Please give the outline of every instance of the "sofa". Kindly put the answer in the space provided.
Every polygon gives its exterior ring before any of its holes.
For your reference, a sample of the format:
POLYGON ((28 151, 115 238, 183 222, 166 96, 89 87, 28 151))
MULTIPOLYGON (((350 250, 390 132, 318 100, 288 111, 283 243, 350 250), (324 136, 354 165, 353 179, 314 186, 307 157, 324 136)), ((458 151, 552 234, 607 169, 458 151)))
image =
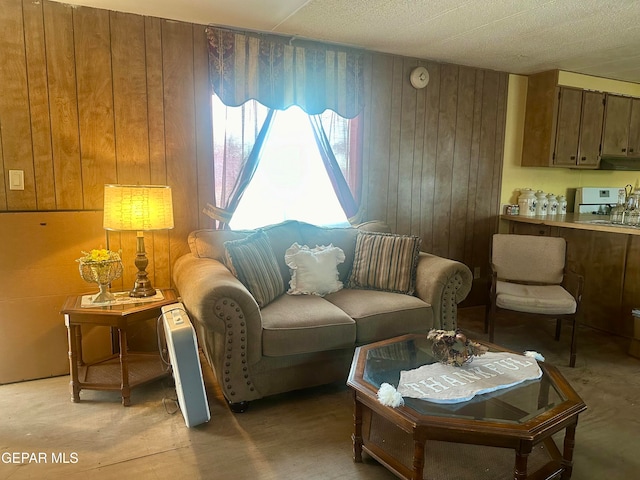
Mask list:
POLYGON ((455 329, 457 306, 471 290, 472 278, 469 268, 462 263, 420 251, 420 238, 407 235, 393 235, 383 222, 368 222, 356 227, 327 228, 296 221, 287 221, 259 229, 242 231, 205 229, 192 232, 188 238, 190 252, 177 259, 173 271, 173 279, 186 310, 195 326, 201 348, 217 379, 223 394, 234 412, 243 412, 251 401, 284 392, 346 380, 356 346, 410 333, 426 333, 431 329, 455 329), (315 268, 323 271, 316 276, 315 268))

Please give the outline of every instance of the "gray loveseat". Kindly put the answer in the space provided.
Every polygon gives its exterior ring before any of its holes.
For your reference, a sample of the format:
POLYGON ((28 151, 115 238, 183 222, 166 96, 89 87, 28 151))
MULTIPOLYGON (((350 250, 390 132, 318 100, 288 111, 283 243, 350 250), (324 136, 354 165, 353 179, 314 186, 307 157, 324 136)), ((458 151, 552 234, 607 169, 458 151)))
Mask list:
POLYGON ((472 282, 471 272, 464 264, 416 250, 415 287, 412 295, 368 288, 348 288, 359 232, 366 231, 388 232, 388 227, 380 222, 370 222, 357 228, 324 228, 296 221, 289 221, 260 229, 265 233, 276 260, 284 291, 288 287, 291 271, 285 260, 285 253, 294 242, 311 247, 331 245, 338 247, 344 252, 344 262, 337 265, 339 279, 346 287, 326 296, 281 294, 261 308, 247 288, 226 266, 229 262, 225 242, 248 238, 254 231, 200 230, 191 233, 188 240, 191 252, 179 258, 175 264, 172 277, 197 331, 201 346, 233 411, 244 411, 249 401, 280 393, 346 379, 356 346, 410 333, 426 333, 433 328, 452 329, 456 327, 457 304, 468 295, 472 282))

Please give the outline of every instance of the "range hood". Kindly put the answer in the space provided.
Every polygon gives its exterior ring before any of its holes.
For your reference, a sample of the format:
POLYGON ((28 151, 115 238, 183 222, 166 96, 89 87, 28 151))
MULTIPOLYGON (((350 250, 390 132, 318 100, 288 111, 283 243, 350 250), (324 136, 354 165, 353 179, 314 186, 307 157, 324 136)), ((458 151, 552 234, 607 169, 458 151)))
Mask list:
POLYGON ((611 170, 634 171, 640 171, 640 157, 632 158, 634 157, 625 157, 607 156, 601 158, 599 165, 599 170, 611 170))

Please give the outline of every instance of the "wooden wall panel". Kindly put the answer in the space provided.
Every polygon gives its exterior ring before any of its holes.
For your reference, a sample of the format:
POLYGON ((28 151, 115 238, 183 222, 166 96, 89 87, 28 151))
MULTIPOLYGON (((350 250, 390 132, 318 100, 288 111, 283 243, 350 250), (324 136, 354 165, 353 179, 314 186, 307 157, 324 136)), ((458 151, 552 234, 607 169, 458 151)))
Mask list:
MULTIPOLYGON (((164 116, 164 91, 163 87, 161 19, 145 17, 144 21, 146 72, 149 158, 150 176, 151 184, 168 185, 165 153, 164 116)), ((157 287, 171 287, 171 264, 169 252, 170 232, 153 232, 153 248, 152 252, 153 268, 153 284, 157 287)), ((178 189, 179 185, 173 185, 173 191, 178 189)))
POLYGON ((109 11, 83 7, 79 7, 73 10, 73 33, 76 71, 78 111, 83 203, 85 209, 103 209, 103 185, 116 181, 116 167, 114 121, 114 105, 111 56, 113 45, 111 40, 109 11))
POLYGON ((432 233, 434 228, 434 214, 437 207, 435 200, 437 144, 439 115, 441 66, 431 63, 428 67, 430 74, 430 81, 426 89, 425 131, 422 164, 421 193, 421 223, 418 235, 422 237, 422 249, 428 252, 433 252, 433 237, 432 233))
POLYGON ((76 68, 74 51, 72 9, 64 4, 53 2, 43 2, 48 85, 49 89, 49 103, 51 127, 51 140, 53 156, 56 203, 56 208, 62 210, 83 209, 82 172, 80 157, 78 114, 78 100, 76 86, 76 68))
POLYGON ((43 7, 41 2, 24 2, 23 9, 25 32, 29 32, 25 37, 25 50, 27 62, 27 70, 29 90, 29 105, 33 151, 33 164, 37 210, 56 210, 56 202, 52 151, 51 142, 51 133, 49 109, 49 92, 47 78, 43 15, 43 7))
POLYGON ((111 47, 113 66, 113 90, 115 117, 117 172, 118 182, 124 184, 147 184, 151 183, 149 156, 147 82, 144 20, 141 16, 111 11, 111 47))
POLYGON ((173 194, 175 227, 170 233, 170 255, 171 261, 188 251, 188 247, 183 240, 187 238, 189 232, 199 225, 199 214, 197 196, 197 152, 195 140, 194 70, 192 27, 187 24, 163 20, 162 25, 163 55, 164 110, 167 177, 169 185, 179 186, 173 194), (185 99, 192 99, 188 103, 185 99), (190 52, 189 56, 184 54, 190 52))
POLYGON ((1 90, 0 99, 0 114, 3 130, 2 141, 6 206, 10 210, 31 210, 36 208, 33 161, 27 80, 22 5, 20 0, 6 0, 0 18, 0 30, 4 32, 4 36, 0 79, 1 90), (24 170, 25 190, 9 190, 8 169, 24 170))

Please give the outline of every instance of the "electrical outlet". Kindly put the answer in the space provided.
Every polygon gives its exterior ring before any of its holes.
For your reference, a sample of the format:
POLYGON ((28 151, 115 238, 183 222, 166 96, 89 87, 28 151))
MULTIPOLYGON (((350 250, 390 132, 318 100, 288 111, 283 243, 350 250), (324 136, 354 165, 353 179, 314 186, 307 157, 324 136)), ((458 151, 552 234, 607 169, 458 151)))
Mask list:
POLYGON ((478 267, 474 267, 473 276, 474 279, 476 279, 480 278, 481 274, 481 267, 477 266, 478 267))

